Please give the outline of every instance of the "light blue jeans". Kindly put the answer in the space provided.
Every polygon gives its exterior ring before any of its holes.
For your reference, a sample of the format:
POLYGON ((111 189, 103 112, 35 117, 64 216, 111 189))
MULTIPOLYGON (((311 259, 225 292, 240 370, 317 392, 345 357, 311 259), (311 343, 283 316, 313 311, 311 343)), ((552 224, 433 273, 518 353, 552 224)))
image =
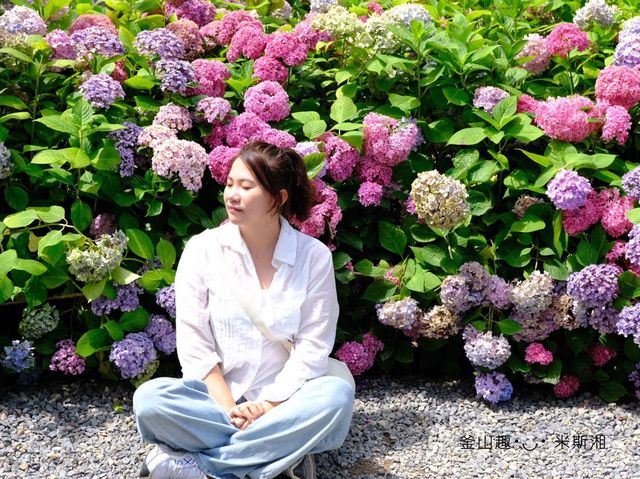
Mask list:
POLYGON ((265 479, 273 478, 308 454, 339 448, 347 436, 352 416, 354 392, 350 385, 342 379, 334 376, 325 376, 308 381, 285 402, 256 420, 246 430, 240 430, 233 426, 223 408, 209 395, 206 384, 202 381, 191 379, 159 378, 146 382, 137 389, 132 400, 138 429, 144 441, 154 443, 163 443, 174 449, 187 451, 193 454, 200 468, 209 476, 220 479, 234 479, 238 478, 265 479))

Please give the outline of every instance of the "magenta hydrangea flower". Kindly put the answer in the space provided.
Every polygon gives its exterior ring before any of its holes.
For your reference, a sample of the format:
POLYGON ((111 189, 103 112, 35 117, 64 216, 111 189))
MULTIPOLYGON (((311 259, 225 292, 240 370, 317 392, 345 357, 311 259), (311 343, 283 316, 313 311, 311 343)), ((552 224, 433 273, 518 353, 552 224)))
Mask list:
POLYGON ((113 79, 107 74, 100 73, 100 74, 93 75, 80 86, 79 91, 88 102, 95 108, 103 108, 107 109, 119 98, 124 99, 125 95, 124 91, 120 83, 113 79))
POLYGON ((222 145, 213 149, 209 154, 209 160, 208 165, 211 173, 214 180, 220 184, 225 184, 233 162, 238 156, 240 148, 233 148, 222 145))
POLYGON ((168 60, 180 60, 184 58, 185 54, 185 47, 184 42, 173 33, 165 28, 159 28, 151 30, 142 31, 135 38, 134 45, 139 52, 143 55, 153 59, 158 58, 168 60))
POLYGON ((165 0, 164 5, 165 14, 167 18, 175 14, 178 19, 187 19, 192 21, 200 27, 202 27, 212 21, 213 21, 216 15, 216 10, 213 4, 207 0, 165 0))
POLYGON ((292 32, 307 46, 308 51, 315 51, 317 46, 318 42, 328 42, 332 40, 332 37, 330 33, 314 29, 311 25, 313 18, 318 14, 311 13, 305 17, 305 19, 297 24, 292 32))
POLYGON ((617 352, 613 349, 605 345, 601 344, 596 344, 588 348, 587 351, 591 357, 594 362, 595 366, 601 367, 608 363, 609 361, 617 356, 617 352))
POLYGON ((515 57, 515 59, 533 57, 521 66, 534 75, 538 75, 547 69, 550 63, 551 55, 547 47, 546 40, 545 38, 538 34, 528 34, 523 38, 528 41, 525 46, 515 57))
POLYGON ((265 48, 267 37, 264 33, 262 27, 257 27, 256 24, 249 23, 240 28, 234 35, 226 55, 227 60, 232 63, 236 62, 242 56, 248 59, 258 59, 263 53, 265 48))
POLYGON ((564 399, 568 398, 574 395, 577 391, 579 389, 580 383, 577 377, 573 375, 562 375, 559 382, 554 386, 554 393, 557 398, 564 399))
POLYGON ((191 60, 201 56, 204 52, 204 41, 200 32, 198 25, 192 21, 187 19, 180 19, 167 25, 166 29, 173 33, 183 42, 185 49, 185 58, 191 60))
POLYGON ((547 195, 557 208, 564 210, 572 210, 584 206, 588 196, 593 190, 588 179, 583 177, 572 171, 563 169, 559 171, 553 179, 547 184, 547 195))
POLYGON ((357 150, 344 140, 329 132, 318 138, 325 143, 325 162, 327 168, 327 172, 331 178, 337 181, 343 181, 349 178, 353 173, 359 159, 359 154, 357 150))
POLYGON ((76 59, 76 52, 74 44, 68 34, 60 29, 57 29, 52 31, 45 36, 45 40, 49 45, 53 52, 50 59, 76 59))
POLYGON ((153 121, 153 124, 160 125, 179 131, 186 131, 192 127, 192 120, 189 111, 183 107, 172 103, 168 103, 160 108, 153 121))
POLYGON ((354 341, 345 342, 336 352, 336 357, 340 360, 346 363, 349 369, 354 376, 359 376, 373 366, 376 354, 384 347, 382 342, 368 332, 363 338, 363 342, 359 343, 354 341))
POLYGON ((211 97, 223 97, 226 87, 225 81, 230 78, 230 73, 226 66, 223 62, 216 60, 197 59, 191 63, 194 72, 196 81, 199 85, 195 88, 188 90, 188 94, 195 95, 205 95, 211 97))
POLYGON ((475 108, 482 109, 491 114, 495 106, 501 101, 509 97, 509 93, 500 88, 494 87, 477 87, 474 94, 473 105, 475 108))
POLYGON ((84 373, 86 366, 85 359, 76 353, 76 348, 73 341, 70 339, 66 339, 57 342, 55 346, 59 349, 52 355, 50 367, 48 368, 52 371, 56 371, 71 375, 78 375, 84 373))
POLYGON ((296 218, 291 218, 291 223, 299 230, 304 233, 316 238, 320 237, 325 231, 328 225, 331 237, 334 237, 338 224, 342 218, 342 211, 338 204, 338 195, 334 190, 320 179, 316 178, 312 182, 315 189, 315 203, 311 210, 309 218, 303 221, 301 221, 296 218))
POLYGON ((222 21, 218 20, 213 21, 208 23, 200 28, 200 33, 203 39, 204 47, 208 50, 220 45, 218 38, 219 33, 222 26, 222 21))
POLYGON ((575 49, 579 51, 583 51, 590 47, 590 43, 587 34, 580 30, 578 26, 572 23, 562 23, 555 26, 546 38, 546 47, 551 55, 557 55, 565 59, 571 51, 575 49))
POLYGON ((243 26, 247 24, 253 24, 261 28, 262 28, 262 23, 249 12, 244 10, 237 10, 226 14, 222 19, 220 25, 218 28, 217 40, 220 45, 228 45, 237 31, 243 26))
POLYGON ((118 31, 111 19, 107 16, 103 14, 81 14, 72 23, 68 30, 70 35, 78 31, 93 27, 101 27, 106 29, 116 36, 118 31))
POLYGON ((618 105, 623 107, 628 110, 640 101, 640 73, 637 69, 620 66, 610 65, 601 70, 596 81, 595 89, 597 101, 611 105, 618 105))
POLYGON ((475 387, 477 396, 493 404, 496 404, 501 401, 506 401, 510 399, 513 393, 513 387, 511 383, 503 373, 493 371, 489 373, 479 373, 475 379, 475 387))
POLYGON ((621 270, 617 265, 603 264, 596 264, 587 266, 579 272, 575 272, 570 275, 567 282, 567 294, 583 305, 592 308, 604 306, 611 303, 618 295, 619 290, 618 279, 621 270))
POLYGON ((384 11, 383 7, 379 4, 375 2, 371 2, 367 4, 367 8, 370 12, 378 14, 382 14, 384 11))
POLYGON ((266 122, 283 120, 290 114, 289 97, 285 90, 279 83, 271 81, 264 81, 247 89, 244 96, 244 107, 246 112, 253 113, 266 122))
POLYGON ((276 59, 264 56, 257 59, 254 63, 254 72, 253 76, 263 81, 274 81, 284 85, 288 78, 288 69, 283 63, 276 59))
POLYGON ((369 113, 363 119, 364 131, 363 129, 364 139, 363 150, 365 155, 377 162, 387 166, 394 166, 399 163, 406 160, 411 152, 422 140, 418 127, 413 121, 404 119, 400 121, 393 118, 375 113, 369 113))
POLYGON ((537 111, 537 108, 541 101, 535 99, 529 95, 523 94, 518 98, 517 109, 518 114, 522 112, 529 113, 535 115, 537 111))
POLYGON ((601 123, 593 120, 599 119, 599 114, 592 101, 585 97, 579 96, 571 96, 572 97, 549 98, 545 101, 538 103, 535 113, 535 123, 551 138, 574 143, 580 142, 587 138, 590 134, 598 130, 601 123))
POLYGON ((553 356, 552 352, 546 349, 543 344, 538 342, 530 343, 525 350, 525 361, 530 364, 534 364, 536 363, 545 366, 553 362, 553 356))
POLYGON ((231 111, 231 104, 223 98, 215 97, 208 97, 199 101, 196 107, 196 111, 203 113, 204 117, 206 121, 213 124, 213 123, 222 121, 227 118, 231 111))
POLYGON ((208 156, 202 146, 194 142, 190 141, 174 139, 169 139, 157 145, 154 150, 154 154, 152 158, 152 168, 155 173, 166 178, 171 178, 177 175, 185 188, 192 192, 197 192, 202 187, 202 177, 208 162, 208 156))
POLYGON ((635 198, 626 196, 619 197, 607 203, 607 207, 603 209, 601 219, 602 226, 609 235, 615 238, 619 237, 630 231, 633 225, 627 217, 627 212, 634 208, 635 198))
POLYGON ((627 141, 631 127, 631 117, 627 109, 621 106, 616 106, 607 107, 603 126, 601 132, 602 139, 606 141, 611 141, 615 140, 622 146, 627 141))
POLYGON ((369 182, 365 182, 360 185, 358 192, 358 198, 361 205, 366 206, 379 206, 383 195, 383 186, 376 183, 369 182))
POLYGON ((285 65, 292 66, 298 66, 305 62, 308 53, 306 44, 294 33, 280 31, 272 34, 267 38, 267 42, 265 50, 265 55, 282 61, 285 65))
POLYGON ((584 206, 571 210, 563 210, 563 226, 566 232, 570 235, 576 235, 587 230, 600 221, 602 212, 599 195, 596 191, 591 191, 587 196, 584 206))
POLYGON ((265 130, 270 129, 269 125, 253 112, 245 112, 233 118, 225 126, 225 133, 227 145, 233 147, 241 147, 251 140, 257 139, 257 136, 265 130))
POLYGON ((264 142, 272 144, 280 148, 293 148, 296 144, 296 140, 294 136, 284 131, 269 127, 258 132, 253 139, 264 142))

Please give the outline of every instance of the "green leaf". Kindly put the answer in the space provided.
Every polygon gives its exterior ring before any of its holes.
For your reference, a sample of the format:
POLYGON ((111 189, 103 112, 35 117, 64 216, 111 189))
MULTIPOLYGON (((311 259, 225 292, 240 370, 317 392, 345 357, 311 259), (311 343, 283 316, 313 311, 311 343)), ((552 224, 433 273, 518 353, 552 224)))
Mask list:
POLYGON ((3 303, 13 297, 14 289, 14 285, 8 277, 0 275, 0 303, 3 303))
POLYGON ((28 204, 29 200, 29 196, 27 192, 22 187, 14 185, 8 185, 4 190, 4 196, 5 200, 10 207, 15 210, 18 211, 25 209, 28 204))
POLYGON ((157 82, 154 77, 147 74, 139 73, 138 74, 125 80, 124 83, 127 86, 133 89, 140 90, 149 90, 153 89, 157 82))
POLYGON ((521 233, 529 233, 542 230, 545 228, 545 223, 542 219, 535 215, 527 213, 522 219, 517 221, 512 224, 511 229, 512 232, 521 233))
POLYGON ((352 146, 358 149, 362 148, 362 145, 364 140, 364 136, 362 131, 350 131, 340 135, 340 138, 344 140, 352 146))
POLYGON ((333 103, 330 110, 330 117, 338 123, 344 122, 353 118, 357 115, 357 108, 353 101, 349 98, 345 96, 342 96, 333 103))
POLYGON ((64 253, 65 246, 62 242, 62 234, 59 230, 48 231, 48 233, 38 241, 38 257, 45 259, 48 263, 55 264, 61 257, 64 253), (61 248, 56 251, 51 252, 50 250, 59 245, 61 248))
POLYGON ((584 267, 598 262, 598 253, 594 246, 587 242, 583 240, 578 244, 576 254, 576 258, 580 264, 584 267))
POLYGON ((494 161, 483 161, 470 168, 467 176, 471 184, 484 183, 490 181, 496 173, 500 171, 499 165, 494 161))
POLYGON ((151 240, 147 234, 140 230, 136 229, 127 229, 125 232, 129 240, 128 243, 128 247, 134 254, 153 262, 155 249, 151 240))
POLYGON ((51 16, 58 12, 62 9, 70 4, 72 0, 49 0, 45 5, 44 9, 43 14, 44 19, 47 20, 51 18, 51 16))
POLYGON ((64 150, 44 150, 37 153, 31 160, 31 164, 55 164, 60 165, 64 164, 67 160, 63 151, 64 150))
POLYGON ((559 382, 562 370, 562 362, 559 360, 554 360, 548 367, 548 369, 543 377, 540 378, 542 382, 550 384, 556 384, 559 382))
POLYGON ((408 115, 413 110, 420 106, 420 101, 416 98, 412 96, 407 96, 399 95, 391 93, 388 97, 390 102, 392 106, 398 108, 408 115))
POLYGON ((376 266, 368 259, 364 259, 354 264, 354 269, 361 274, 366 276, 375 277, 382 277, 386 272, 388 269, 376 266))
POLYGON ((425 133, 425 137, 432 143, 444 143, 448 141, 455 131, 455 126, 452 120, 448 118, 443 118, 430 123, 426 126, 425 133))
POLYGON ((3 53, 12 56, 17 59, 28 63, 34 63, 34 60, 27 55, 13 48, 7 48, 9 47, 5 48, 0 48, 0 53, 3 53))
POLYGON ((87 357, 102 349, 104 349, 111 345, 112 341, 107 331, 101 328, 96 328, 88 331, 79 338, 76 345, 76 350, 79 356, 87 357))
POLYGON ((566 266, 557 260, 553 259, 543 264, 544 271, 548 273, 553 279, 561 281, 566 281, 569 275, 569 272, 566 266))
POLYGON ((292 117, 300 122, 300 123, 305 124, 312 121, 320 120, 321 118, 318 112, 314 111, 302 111, 298 112, 295 112, 291 114, 292 117))
POLYGON ((175 248, 172 243, 162 238, 158 243, 156 248, 158 257, 163 267, 168 269, 172 267, 175 263, 177 254, 175 248))
POLYGON ((623 385, 615 381, 608 381, 601 385, 599 389, 599 396, 604 400, 608 402, 617 402, 628 393, 628 392, 623 385))
POLYGON ((405 285, 409 290, 418 292, 423 293, 425 290, 424 284, 425 276, 425 272, 421 267, 417 267, 414 273, 409 280, 405 285))
POLYGON ((124 313, 119 321, 120 325, 124 331, 131 332, 139 331, 146 327, 150 317, 150 313, 143 308, 139 308, 133 311, 124 313))
POLYGON ((458 131, 451 136, 448 141, 446 145, 474 145, 479 143, 486 138, 486 135, 483 128, 473 127, 475 128, 466 128, 458 131))
POLYGON ((304 161, 307 171, 307 175, 309 179, 313 179, 319 174, 323 167, 325 162, 325 153, 312 153, 304 157, 304 161))
POLYGON ((64 156, 65 160, 70 163, 70 167, 75 169, 80 168, 88 167, 91 163, 90 159, 85 151, 79 148, 66 148, 61 150, 64 156))
POLYGON ((71 218, 73 225, 81 231, 89 227, 93 219, 91 208, 85 203, 79 200, 77 200, 72 204, 71 209, 71 218))
POLYGON ((504 121, 515 114, 517 110, 517 97, 511 96, 502 100, 493 108, 492 115, 494 119, 498 122, 501 128, 504 123, 504 121))
POLYGON ((460 106, 464 106, 469 104, 470 98, 469 94, 465 91, 455 86, 445 86, 442 91, 445 97, 449 103, 460 106))
POLYGON ((507 361, 507 365, 511 368, 512 372, 516 373, 520 372, 527 373, 531 371, 531 365, 525 362, 513 353, 507 361))
POLYGON ((395 284, 389 281, 383 280, 378 280, 369 285, 365 291, 362 297, 366 300, 378 303, 379 302, 383 302, 391 298, 395 294, 396 288, 395 284))
POLYGON ((120 266, 118 266, 111 271, 111 275, 114 280, 120 285, 125 285, 129 284, 133 282, 141 276, 124 268, 120 266))
POLYGON ((343 252, 337 252, 333 253, 333 265, 335 270, 341 269, 342 268, 351 261, 351 257, 347 254, 343 252))
POLYGON ((526 156, 532 160, 545 168, 549 167, 553 164, 551 159, 548 157, 540 155, 520 149, 519 151, 521 151, 526 156))
POLYGON ((113 170, 119 165, 121 161, 121 157, 117 149, 112 145, 113 144, 108 143, 104 147, 99 149, 94 159, 91 160, 94 167, 99 170, 108 171, 113 170))
POLYGON ((379 228, 378 231, 380 244, 386 249, 391 252, 402 256, 407 244, 407 238, 404 232, 398 227, 386 221, 380 221, 378 224, 379 228))
POLYGON ((35 211, 39 219, 45 223, 56 223, 64 220, 65 216, 65 209, 59 206, 56 205, 48 207, 30 207, 29 210, 31 211, 35 211))
POLYGON ((623 351, 628 359, 635 363, 640 362, 640 346, 637 345, 632 337, 628 337, 625 341, 623 347, 623 351))
POLYGON ((501 332, 505 335, 513 335, 521 331, 522 329, 521 325, 517 321, 510 319, 505 319, 498 322, 498 326, 501 332))
POLYGON ((19 110, 25 110, 29 108, 22 100, 17 97, 13 96, 8 96, 2 95, 4 96, 0 96, 0 106, 4 106, 19 110))
POLYGON ((123 339, 125 335, 123 330, 120 324, 113 320, 109 320, 103 326, 107 331, 110 337, 115 341, 119 341, 123 339))
POLYGON ((32 210, 27 210, 20 212, 16 213, 6 216, 2 221, 6 227, 13 229, 21 228, 30 225, 34 221, 38 220, 38 213, 32 210))
POLYGON ((159 271, 151 270, 143 274, 138 280, 138 284, 146 290, 151 292, 155 292, 164 282, 163 275, 159 271))
POLYGON ((62 119, 61 115, 50 115, 35 120, 35 121, 43 124, 52 130, 61 132, 77 136, 79 132, 77 127, 70 122, 62 119))
POLYGON ((41 275, 47 271, 47 267, 43 264, 39 262, 34 260, 25 259, 17 258, 14 263, 13 269, 23 271, 33 275, 41 275))
POLYGON ((96 299, 101 295, 104 290, 106 283, 106 278, 100 281, 95 283, 88 283, 82 288, 82 292, 88 301, 92 301, 96 299))
POLYGON ((322 135, 326 131, 327 125, 324 120, 314 120, 304 124, 303 128, 303 132, 307 138, 312 140, 322 135))
POLYGON ((639 224, 640 222, 640 208, 636 208, 629 210, 627 213, 627 217, 631 223, 635 224, 639 224))
POLYGON ((627 298, 636 298, 640 296, 640 278, 630 271, 623 271, 618 277, 618 283, 620 290, 621 295, 627 298))
POLYGON ((12 249, 0 253, 0 277, 6 276, 13 268, 16 263, 17 259, 17 252, 12 249))

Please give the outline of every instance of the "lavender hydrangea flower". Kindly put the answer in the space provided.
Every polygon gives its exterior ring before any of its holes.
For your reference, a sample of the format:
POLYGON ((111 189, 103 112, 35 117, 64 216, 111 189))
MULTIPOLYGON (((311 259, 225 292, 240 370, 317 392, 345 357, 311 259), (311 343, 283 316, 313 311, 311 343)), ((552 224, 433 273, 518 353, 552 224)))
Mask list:
POLYGON ((114 215, 109 213, 101 213, 96 216, 92 221, 90 227, 90 233, 94 238, 98 238, 105 234, 108 235, 113 234, 116 230, 116 219, 114 215))
POLYGON ((396 301, 389 301, 384 304, 376 304, 376 310, 378 319, 382 324, 406 331, 410 330, 414 325, 422 313, 417 301, 409 297, 396 301))
POLYGON ((166 178, 172 178, 178 176, 183 186, 188 190, 194 192, 199 190, 202 186, 202 178, 207 165, 209 157, 203 147, 197 143, 190 141, 173 139, 169 139, 159 144, 154 150, 154 154, 152 158, 152 168, 155 173, 166 178))
POLYGON ((496 105, 501 101, 509 97, 509 93, 497 87, 480 87, 475 90, 473 104, 474 108, 482 109, 491 114, 496 105))
POLYGON ((225 99, 217 97, 208 97, 199 101, 196 107, 196 111, 202 112, 207 122, 212 123, 223 121, 231 112, 231 104, 225 99))
POLYGON ((130 122, 122 122, 126 128, 114 131, 108 135, 111 140, 115 141, 115 146, 121 157, 121 161, 119 167, 119 174, 123 177, 128 177, 133 175, 135 164, 135 154, 136 150, 139 145, 138 139, 140 134, 144 129, 139 126, 130 122))
POLYGON ((504 374, 497 372, 492 372, 484 374, 482 373, 477 375, 475 379, 475 387, 477 395, 478 396, 491 403, 495 404, 501 401, 505 401, 511 398, 513 391, 513 386, 504 374))
POLYGON ((93 75, 80 86, 79 91, 90 104, 96 108, 103 108, 108 109, 114 103, 117 98, 124 99, 125 94, 121 84, 106 74, 102 73, 93 75))
POLYGON ((12 158, 10 150, 4 145, 4 142, 0 141, 0 180, 7 178, 12 175, 11 174, 13 166, 12 158))
POLYGON ((573 21, 583 31, 588 29, 591 25, 596 24, 602 27, 610 27, 613 23, 617 7, 607 5, 604 0, 589 0, 584 6, 576 11, 573 21))
POLYGON ((24 338, 31 339, 37 339, 54 330, 58 325, 60 317, 57 309, 49 303, 45 304, 23 312, 22 319, 19 324, 19 331, 24 338))
POLYGON ((640 266, 640 225, 634 225, 629 233, 629 240, 624 250, 624 254, 626 259, 634 266, 640 266))
POLYGON ((612 302, 617 297, 619 290, 618 281, 617 279, 621 271, 620 267, 613 265, 598 264, 596 265, 589 265, 579 272, 573 273, 569 276, 567 284, 567 293, 576 300, 587 307, 599 307, 612 302))
POLYGON ((156 349, 166 354, 170 354, 174 352, 176 348, 176 333, 171 323, 163 315, 152 315, 145 329, 146 334, 151 338, 156 349))
POLYGON ((472 297, 468 286, 464 277, 460 275, 452 275, 445 278, 441 284, 440 293, 440 298, 443 305, 453 312, 458 313, 464 312, 477 305, 475 298, 472 297))
POLYGON ((310 12, 324 13, 330 9, 333 5, 338 5, 338 0, 310 0, 310 12))
POLYGON ((75 345, 71 339, 64 339, 55 344, 58 349, 53 355, 51 359, 51 363, 49 367, 50 371, 56 371, 71 375, 77 375, 81 374, 85 371, 86 365, 85 359, 77 354, 75 345))
POLYGON ((153 59, 157 57, 163 60, 180 60, 184 58, 185 54, 185 46, 182 40, 172 32, 164 28, 159 28, 151 30, 142 31, 135 38, 134 45, 142 55, 146 56, 153 59))
POLYGON ((484 367, 490 369, 495 369, 505 363, 511 355, 511 349, 508 340, 502 335, 497 337, 492 335, 491 331, 481 332, 471 325, 467 325, 463 332, 464 348, 465 353, 471 364, 477 367, 484 367))
POLYGON ((616 327, 617 333, 626 337, 629 336, 633 336, 635 344, 640 345, 640 304, 636 304, 631 306, 625 306, 619 313, 616 327))
POLYGON ((183 107, 173 103, 169 103, 161 107, 153 120, 153 124, 158 125, 162 125, 178 131, 186 131, 192 127, 192 120, 189 111, 183 107))
POLYGON ((0 363, 6 368, 15 372, 20 373, 34 366, 35 362, 35 357, 33 351, 32 343, 28 341, 13 340, 12 345, 4 347, 4 357, 0 359, 0 363))
POLYGON ((409 28, 414 20, 422 23, 425 25, 429 25, 433 21, 431 16, 423 5, 415 3, 406 3, 392 7, 383 13, 384 16, 395 23, 400 23, 409 28))
POLYGON ((51 58, 54 59, 75 59, 77 53, 73 42, 67 32, 57 29, 50 32, 45 36, 45 40, 53 51, 51 58))
POLYGON ((172 285, 159 289, 156 294, 156 304, 161 307, 164 308, 171 318, 176 318, 176 305, 175 288, 173 284, 172 285))
POLYGON ((132 311, 139 307, 139 296, 143 291, 141 287, 134 283, 131 283, 127 285, 116 285, 116 298, 112 299, 102 296, 92 301, 91 306, 92 312, 97 315, 107 315, 116 310, 123 312, 132 311))
POLYGON ((633 68, 640 65, 640 35, 621 40, 617 45, 615 49, 614 56, 615 59, 614 64, 618 66, 625 66, 631 68, 633 68))
POLYGON ((529 342, 542 340, 548 337, 550 333, 556 330, 557 326, 555 320, 556 316, 552 308, 548 308, 538 313, 527 313, 517 309, 512 312, 510 317, 520 324, 521 330, 517 333, 513 335, 513 339, 517 341, 522 341, 529 342))
POLYGON ((36 11, 30 8, 22 6, 15 6, 0 16, 0 29, 10 34, 15 35, 21 34, 26 35, 39 35, 44 36, 47 31, 47 26, 45 22, 36 11))
POLYGON ((547 194, 556 207, 563 210, 573 210, 581 207, 585 204, 587 197, 592 190, 589 180, 579 175, 573 171, 563 169, 558 172, 554 178, 547 184, 547 194))
POLYGON ((161 90, 176 93, 185 93, 189 83, 195 82, 196 78, 194 70, 192 66, 189 62, 181 60, 159 60, 156 65, 156 75, 161 81, 161 90))
POLYGON ((624 174, 621 181, 624 192, 629 196, 640 198, 640 167, 637 167, 632 170, 624 174))
POLYGON ((511 306, 510 291, 510 286, 505 280, 496 275, 491 275, 486 282, 485 290, 484 291, 486 300, 495 307, 499 309, 506 309, 511 306))
POLYGON ((97 54, 106 58, 110 58, 125 53, 124 47, 116 34, 103 27, 95 26, 76 31, 70 37, 77 52, 77 58, 89 61, 97 54))
POLYGON ((528 278, 517 283, 510 291, 510 299, 516 309, 524 313, 533 314, 540 312, 551 305, 553 297, 553 290, 554 286, 552 278, 545 272, 534 271, 528 278))
POLYGON ((145 333, 129 333, 123 340, 115 342, 112 347, 109 358, 118 368, 122 377, 126 379, 133 378, 143 373, 149 364, 157 359, 157 353, 150 337, 145 333))
POLYGON ((307 155, 320 152, 318 146, 316 142, 308 141, 310 142, 302 142, 298 143, 293 149, 303 158, 307 155))

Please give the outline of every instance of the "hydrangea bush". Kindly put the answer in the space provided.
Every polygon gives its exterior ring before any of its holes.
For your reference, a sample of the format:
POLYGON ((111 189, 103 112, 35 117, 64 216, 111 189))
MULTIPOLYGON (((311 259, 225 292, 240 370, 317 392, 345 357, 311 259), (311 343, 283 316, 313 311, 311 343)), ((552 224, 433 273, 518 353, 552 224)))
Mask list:
POLYGON ((640 18, 632 1, 544 2, 449 2, 328 0, 255 2, 204 0, 97 3, 35 1, 0 8, 0 185, 0 305, 5 319, 0 327, 0 374, 26 382, 43 370, 72 375, 96 373, 138 384, 157 374, 178 374, 175 353, 175 269, 185 242, 194 234, 219 225, 227 218, 221 199, 222 185, 239 148, 254 139, 297 150, 303 158, 315 189, 315 204, 307 221, 291 221, 296 228, 325 242, 333 254, 341 311, 335 353, 358 377, 374 367, 388 373, 406 370, 437 376, 474 376, 477 396, 491 403, 508 400, 523 383, 538 384, 562 399, 590 389, 609 402, 640 397, 640 225, 640 174, 638 158, 640 103, 640 18))

